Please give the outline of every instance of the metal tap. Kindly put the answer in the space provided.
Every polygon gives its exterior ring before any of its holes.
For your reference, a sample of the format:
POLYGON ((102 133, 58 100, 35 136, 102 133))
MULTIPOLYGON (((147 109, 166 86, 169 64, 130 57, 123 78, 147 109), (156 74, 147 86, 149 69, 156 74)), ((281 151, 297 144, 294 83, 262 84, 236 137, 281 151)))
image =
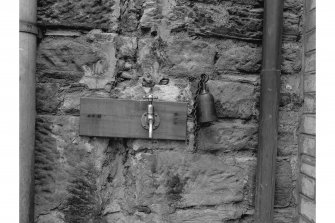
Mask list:
POLYGON ((147 95, 149 96, 144 96, 143 98, 148 100, 149 103, 147 109, 147 113, 144 113, 142 117, 142 126, 149 131, 149 138, 152 138, 153 132, 153 130, 157 128, 159 124, 159 118, 158 114, 155 113, 154 110, 153 100, 159 98, 154 96, 153 97, 152 89, 151 87, 149 94, 147 95))

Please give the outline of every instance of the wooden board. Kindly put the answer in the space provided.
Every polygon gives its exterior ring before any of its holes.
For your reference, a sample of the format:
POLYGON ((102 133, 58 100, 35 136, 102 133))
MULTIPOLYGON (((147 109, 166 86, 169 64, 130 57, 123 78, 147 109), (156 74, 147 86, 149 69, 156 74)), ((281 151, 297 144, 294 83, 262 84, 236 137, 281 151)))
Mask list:
MULTIPOLYGON (((95 98, 81 98, 80 103, 80 121, 79 134, 83 136, 111 137, 132 138, 148 138, 148 131, 143 128, 141 124, 141 118, 143 113, 147 112, 148 101, 121 100, 117 99, 95 98)), ((185 140, 186 136, 187 103, 173 102, 166 102, 154 101, 153 106, 154 104, 155 113, 159 113, 160 121, 159 127, 153 131, 153 139, 162 139, 185 140)))

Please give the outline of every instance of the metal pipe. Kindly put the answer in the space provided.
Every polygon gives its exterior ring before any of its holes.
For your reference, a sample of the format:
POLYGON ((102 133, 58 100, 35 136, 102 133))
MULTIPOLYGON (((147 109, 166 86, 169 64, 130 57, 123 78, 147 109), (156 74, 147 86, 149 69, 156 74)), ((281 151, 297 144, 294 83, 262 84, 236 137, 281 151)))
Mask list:
POLYGON ((283 19, 283 0, 265 0, 264 5, 263 41, 263 54, 261 78, 260 116, 259 137, 257 173, 256 180, 255 214, 255 222, 260 223, 269 223, 273 222, 273 214, 275 187, 275 172, 277 151, 278 117, 280 86, 281 54, 281 43, 283 19))
POLYGON ((20 72, 19 83, 19 139, 20 143, 19 150, 19 160, 20 164, 19 171, 20 182, 19 185, 20 201, 19 210, 20 214, 19 218, 21 223, 33 222, 33 187, 34 183, 33 176, 34 154, 35 130, 35 84, 36 50, 36 14, 36 6, 37 8, 36 0, 20 0, 20 12, 19 16, 20 20, 19 49, 20 72))

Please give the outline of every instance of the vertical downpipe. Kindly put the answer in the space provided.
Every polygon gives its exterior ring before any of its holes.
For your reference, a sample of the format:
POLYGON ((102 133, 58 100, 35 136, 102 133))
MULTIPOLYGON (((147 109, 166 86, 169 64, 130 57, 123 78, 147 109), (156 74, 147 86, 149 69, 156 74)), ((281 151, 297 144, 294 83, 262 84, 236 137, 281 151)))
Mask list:
POLYGON ((263 42, 261 82, 260 113, 259 140, 256 185, 255 210, 255 222, 260 223, 269 223, 273 222, 273 214, 275 187, 275 181, 277 149, 278 120, 279 108, 281 61, 281 43, 283 16, 283 0, 264 0, 263 42))
POLYGON ((19 139, 20 143, 19 150, 19 160, 20 164, 19 171, 20 182, 19 189, 20 204, 19 209, 20 214, 19 218, 21 223, 33 223, 33 187, 34 181, 33 175, 34 153, 35 129, 35 75, 36 53, 36 6, 36 0, 20 0, 20 7, 19 16, 20 20, 19 49, 20 74, 19 79, 19 139))

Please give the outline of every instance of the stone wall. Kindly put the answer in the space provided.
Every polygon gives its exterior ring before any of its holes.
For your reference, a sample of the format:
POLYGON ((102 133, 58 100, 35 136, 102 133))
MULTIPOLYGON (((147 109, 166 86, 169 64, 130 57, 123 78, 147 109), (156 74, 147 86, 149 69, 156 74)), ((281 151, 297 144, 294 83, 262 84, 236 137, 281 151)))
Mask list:
MULTIPOLYGON (((259 75, 261 68, 263 1, 259 0, 106 0, 39 0, 38 5, 38 22, 45 34, 38 47, 37 66, 37 105, 35 167, 35 223, 62 223, 123 222, 127 223, 180 222, 196 223, 209 222, 244 223, 253 222, 255 181, 256 171, 260 81, 259 75), (209 87, 214 96, 219 120, 210 126, 201 128, 198 136, 194 138, 194 124, 190 113, 188 120, 188 136, 186 142, 174 141, 82 137, 78 135, 80 97, 124 98, 138 100, 144 96, 149 89, 141 84, 155 82, 154 94, 164 101, 181 101, 189 103, 191 112, 198 79, 203 72, 210 75, 209 87), (193 147, 196 139, 198 148, 193 147)), ((303 102, 300 79, 302 51, 302 20, 303 0, 285 0, 284 13, 279 140, 276 180, 275 205, 275 223, 297 222, 298 187, 298 124, 303 102)))
POLYGON ((315 163, 316 151, 315 134, 316 136, 315 127, 316 100, 315 93, 316 95, 315 80, 316 64, 315 62, 316 58, 315 35, 315 26, 316 0, 305 0, 305 18, 304 35, 303 80, 304 97, 303 114, 301 120, 299 143, 300 171, 300 177, 299 209, 300 217, 299 222, 304 223, 316 223, 315 208, 316 184, 315 177, 315 163))

